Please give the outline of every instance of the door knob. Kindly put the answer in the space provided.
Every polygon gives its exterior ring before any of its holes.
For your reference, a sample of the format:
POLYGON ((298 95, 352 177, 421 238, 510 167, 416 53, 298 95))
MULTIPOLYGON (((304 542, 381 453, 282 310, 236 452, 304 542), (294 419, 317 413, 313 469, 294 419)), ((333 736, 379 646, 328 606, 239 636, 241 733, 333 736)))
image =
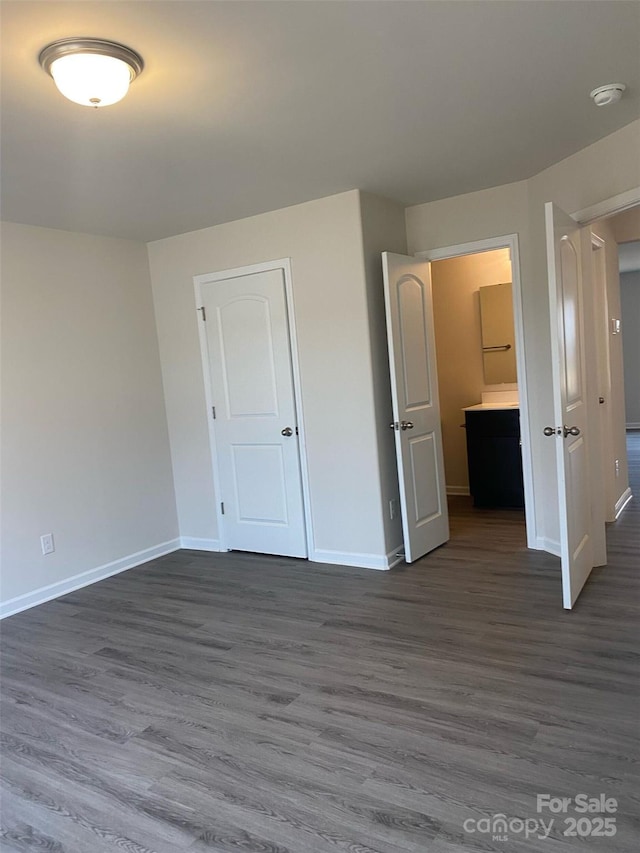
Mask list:
POLYGON ((281 432, 282 436, 289 437, 293 435, 293 431, 291 427, 285 427, 281 432))
POLYGON ((409 429, 413 429, 414 427, 413 423, 409 421, 404 421, 404 419, 401 423, 401 428, 403 431, 409 429))
POLYGON ((604 404, 605 402, 605 398, 601 396, 598 399, 599 404, 604 404))
POLYGON ((546 436, 550 436, 561 433, 561 430, 553 427, 545 427, 542 433, 546 436))
POLYGON ((577 436, 580 434, 580 430, 577 426, 569 427, 565 425, 563 428, 564 437, 566 438, 568 435, 577 436))

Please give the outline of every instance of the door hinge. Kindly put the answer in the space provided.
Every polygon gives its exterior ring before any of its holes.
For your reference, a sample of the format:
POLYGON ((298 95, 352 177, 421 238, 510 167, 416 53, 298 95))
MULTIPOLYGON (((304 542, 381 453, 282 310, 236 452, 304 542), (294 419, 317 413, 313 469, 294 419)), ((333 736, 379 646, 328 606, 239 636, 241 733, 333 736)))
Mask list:
POLYGON ((220 507, 221 505, 221 514, 224 515, 225 513, 224 502, 221 502, 220 507))
POLYGON ((212 406, 212 418, 215 419, 216 419, 216 410, 215 406, 212 406))
POLYGON ((206 321, 206 310, 204 306, 202 306, 198 309, 201 313, 202 311, 202 320, 205 321, 206 321))

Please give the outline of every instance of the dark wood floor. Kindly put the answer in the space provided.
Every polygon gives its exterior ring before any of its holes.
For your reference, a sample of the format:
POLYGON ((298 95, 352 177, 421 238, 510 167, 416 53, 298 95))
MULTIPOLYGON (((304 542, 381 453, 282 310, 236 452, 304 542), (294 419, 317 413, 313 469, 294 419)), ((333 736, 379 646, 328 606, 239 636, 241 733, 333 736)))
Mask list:
MULTIPOLYGON (((58 853, 256 851, 283 853, 452 853, 456 851, 636 851, 639 832, 638 735, 638 594, 640 559, 640 502, 637 497, 609 533, 609 566, 594 572, 574 612, 562 611, 558 560, 525 549, 523 518, 517 513, 474 512, 460 499, 454 509, 452 542, 416 564, 386 573, 317 565, 287 559, 181 551, 9 619, 3 623, 2 722, 4 788, 1 851, 54 851, 58 853), (546 841, 511 832, 507 841, 464 831, 463 822, 502 813, 508 818, 535 819, 537 793, 568 797, 603 793, 618 800, 616 837, 566 838, 561 814, 546 841)), ((640 493, 640 434, 632 437, 636 495, 640 493)))

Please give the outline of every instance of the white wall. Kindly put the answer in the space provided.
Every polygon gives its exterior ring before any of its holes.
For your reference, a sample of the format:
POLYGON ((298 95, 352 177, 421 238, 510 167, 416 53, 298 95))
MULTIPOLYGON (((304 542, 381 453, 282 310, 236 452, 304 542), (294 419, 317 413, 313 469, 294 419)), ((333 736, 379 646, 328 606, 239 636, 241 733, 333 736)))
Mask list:
POLYGON ((621 305, 623 322, 622 333, 624 360, 624 386, 626 413, 626 424, 636 429, 640 428, 640 270, 620 274, 621 305))
MULTIPOLYGON (((529 212, 528 181, 519 182, 408 208, 406 212, 408 248, 411 253, 461 244, 514 233, 518 235, 522 284, 523 311, 525 319, 525 347, 527 351, 527 374, 530 408, 534 413, 545 391, 544 382, 550 380, 550 346, 548 300, 545 280, 534 285, 527 273, 531 263, 531 246, 529 236, 529 212), (542 379, 536 383, 536 375, 542 379)), ((531 437, 533 462, 534 494, 534 514, 540 540, 545 536, 545 503, 555 504, 555 512, 557 516, 557 499, 554 480, 544 480, 545 460, 541 459, 540 442, 534 431, 531 437)), ((541 548, 547 543, 540 541, 541 548)))
POLYGON ((516 232, 519 236, 527 375, 530 403, 535 504, 540 546, 556 550, 559 532, 554 443, 542 435, 543 426, 553 423, 553 410, 551 380, 551 349, 544 218, 544 201, 554 201, 570 213, 590 206, 640 185, 640 121, 636 121, 526 181, 408 208, 406 212, 409 252, 432 249, 516 232))
POLYGON ((629 485, 627 460, 623 352, 623 335, 614 335, 611 331, 611 319, 622 319, 618 248, 613 227, 614 218, 594 222, 590 227, 591 232, 604 241, 604 247, 596 251, 605 253, 603 267, 607 318, 602 318, 606 324, 605 356, 609 374, 607 387, 601 392, 606 399, 602 410, 603 424, 602 440, 605 511, 608 522, 615 520, 618 505, 626 495, 629 485), (618 460, 617 472, 614 460, 618 460))
POLYGON ((389 428, 392 418, 391 394, 381 256, 384 251, 406 254, 406 236, 404 207, 393 202, 367 193, 361 193, 362 236, 367 288, 368 310, 371 339, 375 413, 382 495, 383 518, 387 553, 393 553, 403 547, 403 536, 398 502, 395 519, 390 518, 389 504, 391 500, 399 501, 398 481, 394 434, 389 428))
POLYGON ((43 597, 42 588, 57 584, 49 594, 59 593, 80 580, 75 576, 100 569, 116 560, 120 568, 141 550, 148 559, 159 547, 178 536, 157 341, 145 245, 139 243, 6 223, 2 225, 2 599, 5 613, 22 605, 5 602, 26 595, 30 604, 43 597), (42 557, 39 536, 51 531, 55 538, 56 553, 42 557))
MULTIPOLYGON (((2 232, 3 338, 3 495, 3 534, 2 595, 4 600, 70 584, 77 575, 124 562, 173 541, 178 535, 146 254, 141 244, 7 223, 2 232), (39 537, 50 531, 56 536, 56 554, 41 557, 39 537)), ((388 522, 388 498, 395 487, 391 453, 381 427, 387 389, 382 356, 381 315, 375 257, 380 249, 404 249, 396 205, 351 192, 152 243, 148 246, 180 530, 185 538, 216 544, 217 534, 192 276, 288 256, 292 260, 316 558, 382 566, 400 528, 388 522)), ((558 536, 553 442, 542 437, 542 427, 552 421, 550 340, 543 203, 552 199, 571 213, 640 185, 640 122, 636 122, 526 181, 412 207, 405 212, 409 253, 517 232, 520 239, 528 378, 532 419, 536 506, 541 546, 552 545, 558 536)))
POLYGON ((479 299, 479 287, 511 281, 511 265, 508 248, 492 251, 433 262, 431 267, 435 333, 446 484, 453 493, 468 493, 469 486, 465 430, 459 428, 464 421, 463 408, 480 402, 484 391, 518 387, 513 385, 485 385, 479 299))
MULTIPOLYGON (((544 202, 554 201, 570 214, 634 188, 640 186, 640 121, 636 121, 542 172, 529 181, 531 264, 528 274, 531 282, 543 282, 546 288, 547 269, 545 253, 546 241, 544 230, 544 202)), ((551 442, 547 440, 547 444, 542 444, 545 455, 541 457, 548 462, 543 466, 544 492, 549 493, 555 490, 555 477, 552 461, 546 451, 551 442)), ((553 540, 558 539, 557 510, 550 512, 551 504, 546 504, 548 510, 545 516, 547 537, 553 540)), ((550 388, 539 396, 539 409, 545 420, 551 415, 550 388)), ((626 487, 626 462, 617 483, 623 491, 626 487)), ((534 430, 539 436, 542 423, 538 423, 534 430)), ((622 447, 620 457, 626 460, 626 451, 622 447)), ((538 368, 544 366, 538 360, 538 368)))
POLYGON ((178 512, 181 535, 212 548, 217 547, 216 500, 211 470, 204 391, 192 276, 282 258, 291 258, 313 527, 316 560, 355 563, 383 567, 386 546, 381 499, 383 490, 378 459, 377 415, 374 398, 372 353, 362 241, 360 194, 354 191, 151 243, 148 248, 161 355, 178 512))
POLYGON ((614 238, 618 244, 632 242, 636 242, 640 241, 640 206, 636 205, 609 218, 609 223, 612 227, 614 238))

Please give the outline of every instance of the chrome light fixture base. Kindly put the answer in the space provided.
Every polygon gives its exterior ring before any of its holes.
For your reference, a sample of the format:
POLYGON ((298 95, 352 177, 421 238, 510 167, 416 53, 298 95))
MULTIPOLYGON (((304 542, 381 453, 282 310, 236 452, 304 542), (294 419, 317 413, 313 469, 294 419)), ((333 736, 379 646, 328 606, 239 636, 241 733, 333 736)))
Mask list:
POLYGON ((121 60, 129 66, 132 81, 142 72, 144 65, 142 57, 136 52, 124 45, 118 43, 96 38, 83 38, 73 37, 56 41, 46 46, 39 54, 39 63, 46 72, 51 75, 51 66, 55 60, 65 56, 80 54, 94 54, 106 56, 121 60))

